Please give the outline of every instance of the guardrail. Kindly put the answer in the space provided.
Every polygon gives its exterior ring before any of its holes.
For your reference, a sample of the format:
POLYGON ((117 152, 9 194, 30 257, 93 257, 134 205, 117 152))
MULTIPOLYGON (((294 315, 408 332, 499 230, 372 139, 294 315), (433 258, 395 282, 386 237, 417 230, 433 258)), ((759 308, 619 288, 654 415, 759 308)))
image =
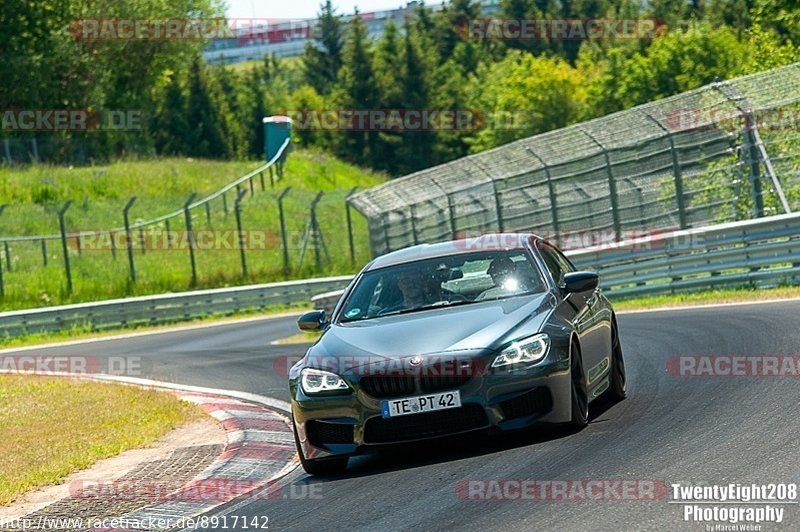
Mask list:
POLYGON ((98 331, 134 325, 154 325, 177 322, 214 315, 229 315, 249 311, 257 311, 272 307, 308 302, 313 295, 345 287, 352 280, 351 275, 316 279, 291 281, 247 286, 128 298, 44 308, 4 312, 0 313, 0 340, 37 332, 49 332, 87 327, 94 331, 98 331))
POLYGON ((762 287, 800 283, 800 214, 787 214, 777 216, 671 232, 568 252, 568 256, 577 266, 597 269, 601 275, 601 285, 606 293, 615 297, 653 295, 693 290, 737 286, 762 287))
MULTIPOLYGON (((671 232, 566 252, 577 267, 599 269, 603 290, 613 298, 670 293, 681 291, 736 286, 775 286, 800 282, 800 213, 671 232)), ((212 315, 224 315, 310 301, 329 308, 338 300, 339 291, 351 281, 351 275, 140 297, 0 313, 0 337, 12 337, 28 333, 90 327, 93 331, 132 325, 152 325, 176 322, 212 315)))

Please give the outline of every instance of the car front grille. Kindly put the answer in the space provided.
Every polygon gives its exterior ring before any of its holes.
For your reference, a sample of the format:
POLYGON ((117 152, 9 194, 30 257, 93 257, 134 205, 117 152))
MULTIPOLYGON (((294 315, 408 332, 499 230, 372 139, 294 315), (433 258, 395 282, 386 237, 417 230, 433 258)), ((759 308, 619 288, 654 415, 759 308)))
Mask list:
POLYGON ((353 444, 354 424, 334 423, 315 420, 311 420, 306 423, 306 433, 309 440, 314 446, 321 446, 327 444, 353 444))
POLYGON ((498 403, 506 419, 512 419, 537 414, 545 413, 552 409, 553 402, 552 397, 548 389, 544 387, 540 387, 514 398, 498 403))
POLYGON ((375 417, 367 420, 364 430, 364 443, 371 444, 401 442, 468 431, 487 427, 489 423, 484 409, 480 404, 468 403, 459 408, 397 417, 385 419, 380 417, 375 417))
POLYGON ((398 397, 406 395, 413 395, 416 390, 413 376, 397 376, 373 375, 361 379, 359 383, 364 392, 373 397, 379 398, 398 397))
POLYGON ((439 362, 414 370, 409 370, 412 374, 392 375, 375 374, 363 377, 360 381, 360 385, 364 392, 373 397, 380 398, 391 398, 456 389, 468 383, 476 372, 472 362, 459 362, 457 366, 452 360, 443 363, 439 362), (412 372, 418 371, 418 376, 412 372))

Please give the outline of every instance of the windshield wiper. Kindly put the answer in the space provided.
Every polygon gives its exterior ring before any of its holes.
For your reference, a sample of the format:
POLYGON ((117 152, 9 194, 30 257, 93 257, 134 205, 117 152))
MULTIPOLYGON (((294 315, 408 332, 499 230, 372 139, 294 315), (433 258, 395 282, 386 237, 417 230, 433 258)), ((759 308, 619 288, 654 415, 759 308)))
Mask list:
POLYGON ((460 301, 448 301, 441 301, 428 305, 398 310, 374 316, 375 318, 389 316, 405 314, 421 311, 439 308, 475 303, 475 301, 466 300, 460 301))

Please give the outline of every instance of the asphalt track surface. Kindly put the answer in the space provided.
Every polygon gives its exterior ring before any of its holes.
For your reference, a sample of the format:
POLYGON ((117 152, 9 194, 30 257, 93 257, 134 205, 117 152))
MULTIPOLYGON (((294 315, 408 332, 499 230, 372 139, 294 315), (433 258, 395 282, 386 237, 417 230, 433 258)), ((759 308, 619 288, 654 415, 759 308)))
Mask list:
MULTIPOLYGON (((704 523, 683 521, 683 504, 673 504, 671 491, 659 500, 476 501, 459 498, 455 489, 459 481, 479 479, 574 480, 621 479, 657 480, 667 484, 800 483, 800 396, 797 377, 685 377, 672 375, 666 370, 669 357, 684 355, 797 355, 800 350, 800 305, 799 301, 619 315, 619 323, 629 379, 629 399, 613 406, 593 410, 590 426, 575 435, 551 430, 534 430, 499 436, 478 435, 410 446, 384 454, 353 459, 345 475, 320 480, 307 476, 298 467, 284 479, 283 499, 232 503, 227 507, 228 517, 267 515, 271 530, 393 529, 543 530, 705 530, 704 523)), ((275 359, 303 352, 304 346, 270 346, 269 341, 295 333, 292 317, 29 351, 24 354, 142 357, 145 376, 186 384, 246 391, 288 400, 285 376, 275 369, 275 359)), ((783 524, 763 524, 762 530, 800 530, 800 506, 784 505, 783 524)))

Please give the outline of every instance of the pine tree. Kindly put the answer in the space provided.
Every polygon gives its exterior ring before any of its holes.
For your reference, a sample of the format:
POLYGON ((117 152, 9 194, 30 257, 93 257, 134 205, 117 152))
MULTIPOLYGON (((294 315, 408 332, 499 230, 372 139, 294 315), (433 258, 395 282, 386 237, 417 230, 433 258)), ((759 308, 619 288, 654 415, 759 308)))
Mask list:
MULTIPOLYGON (((334 100, 340 105, 342 110, 374 110, 378 101, 376 97, 377 89, 373 69, 373 53, 366 26, 356 10, 349 24, 349 36, 344 49, 345 62, 340 72, 337 90, 334 100)), ((341 155, 348 158, 357 157, 371 165, 380 157, 376 144, 376 136, 368 131, 350 131, 342 134, 338 150, 341 155)))
POLYGON ((152 125, 152 133, 156 143, 156 149, 159 154, 170 155, 183 154, 187 152, 186 140, 190 134, 186 113, 186 101, 177 76, 173 75, 163 94, 163 103, 158 110, 152 125))
POLYGON ((208 73, 201 56, 197 55, 192 62, 189 70, 188 83, 188 96, 187 115, 189 126, 188 145, 187 154, 204 157, 224 157, 229 151, 223 135, 219 111, 213 99, 208 73))
POLYGON ((343 61, 343 34, 341 18, 335 12, 331 0, 326 0, 318 16, 318 24, 315 30, 318 34, 318 43, 307 42, 302 59, 305 82, 309 84, 320 94, 328 94, 337 80, 343 61))

